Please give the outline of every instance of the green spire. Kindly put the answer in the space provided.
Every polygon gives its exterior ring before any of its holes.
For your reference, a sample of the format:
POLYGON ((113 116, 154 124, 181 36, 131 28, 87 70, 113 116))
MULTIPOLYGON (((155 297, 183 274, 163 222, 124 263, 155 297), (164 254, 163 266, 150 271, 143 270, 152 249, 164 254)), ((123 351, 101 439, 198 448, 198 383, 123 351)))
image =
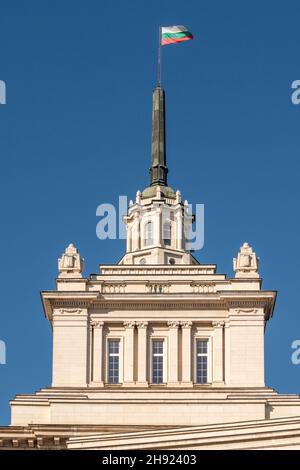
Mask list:
POLYGON ((157 186, 160 186, 160 192, 162 197, 175 199, 176 195, 173 189, 168 186, 167 179, 168 169, 166 163, 165 113, 165 94, 163 89, 159 85, 154 89, 153 96, 152 125, 152 143, 151 156, 150 181, 150 185, 142 193, 142 199, 155 198, 157 194, 157 186))
POLYGON ((152 128, 152 141, 151 164, 150 172, 151 180, 150 182, 151 186, 156 185, 167 186, 167 176, 168 170, 166 164, 166 152, 165 129, 165 94, 163 89, 158 85, 153 92, 152 128))

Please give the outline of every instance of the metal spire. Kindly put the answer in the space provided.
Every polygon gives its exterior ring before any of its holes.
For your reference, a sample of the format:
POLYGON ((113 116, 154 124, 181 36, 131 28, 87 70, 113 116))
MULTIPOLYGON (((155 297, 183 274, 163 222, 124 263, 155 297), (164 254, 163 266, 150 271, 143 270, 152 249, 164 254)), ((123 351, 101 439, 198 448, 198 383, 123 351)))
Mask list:
POLYGON ((165 130, 165 94, 163 89, 158 84, 153 93, 152 127, 152 150, 150 174, 151 178, 151 186, 156 185, 167 186, 167 176, 168 170, 166 164, 166 153, 165 130))

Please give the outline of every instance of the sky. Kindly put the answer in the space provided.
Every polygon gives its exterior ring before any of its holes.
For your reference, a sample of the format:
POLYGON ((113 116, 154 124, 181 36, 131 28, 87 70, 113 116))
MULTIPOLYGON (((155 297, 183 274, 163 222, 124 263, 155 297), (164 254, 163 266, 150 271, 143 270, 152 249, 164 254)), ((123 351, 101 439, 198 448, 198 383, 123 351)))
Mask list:
POLYGON ((264 289, 279 291, 274 315, 267 325, 265 340, 266 383, 280 392, 300 394, 300 366, 292 363, 292 341, 300 339, 299 298, 299 171, 300 107, 291 102, 291 83, 300 78, 299 52, 300 34, 299 23, 300 1, 189 0, 115 1, 2 0, 0 4, 0 79, 6 83, 6 105, 0 105, 1 302, 0 307, 0 340, 6 343, 7 363, 0 366, 0 424, 10 424, 9 402, 16 394, 31 393, 51 384, 51 328, 43 313, 39 291, 53 289, 57 270, 57 260, 71 241, 76 245, 85 261, 86 275, 97 272, 99 264, 116 263, 124 254, 125 240, 99 240, 96 235, 96 208, 103 202, 117 205, 120 194, 134 199, 136 191, 147 187, 150 160, 152 91, 155 86, 158 30, 160 25, 185 25, 194 35, 194 41, 163 47, 162 81, 166 94, 167 120, 167 153, 170 185, 192 204, 205 204, 205 247, 195 254, 201 263, 217 263, 218 272, 233 276, 232 260, 245 240, 249 242, 261 260, 260 270, 264 289))

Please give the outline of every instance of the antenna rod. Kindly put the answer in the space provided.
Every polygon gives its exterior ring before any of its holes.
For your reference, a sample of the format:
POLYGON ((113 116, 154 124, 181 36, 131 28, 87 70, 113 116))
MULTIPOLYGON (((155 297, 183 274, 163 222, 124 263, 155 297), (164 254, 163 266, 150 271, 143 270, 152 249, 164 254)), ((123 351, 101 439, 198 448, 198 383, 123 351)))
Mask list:
POLYGON ((161 85, 161 27, 159 27, 159 34, 158 51, 158 64, 157 75, 158 73, 157 80, 159 88, 161 85))

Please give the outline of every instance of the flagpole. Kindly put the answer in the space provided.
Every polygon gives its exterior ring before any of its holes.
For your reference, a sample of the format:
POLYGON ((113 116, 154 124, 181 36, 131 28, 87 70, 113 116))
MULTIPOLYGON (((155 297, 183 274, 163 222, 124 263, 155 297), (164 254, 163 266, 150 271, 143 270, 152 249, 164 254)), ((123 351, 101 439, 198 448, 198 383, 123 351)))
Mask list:
POLYGON ((158 61, 157 78, 158 85, 160 88, 161 84, 161 27, 159 27, 159 34, 158 51, 158 61))

